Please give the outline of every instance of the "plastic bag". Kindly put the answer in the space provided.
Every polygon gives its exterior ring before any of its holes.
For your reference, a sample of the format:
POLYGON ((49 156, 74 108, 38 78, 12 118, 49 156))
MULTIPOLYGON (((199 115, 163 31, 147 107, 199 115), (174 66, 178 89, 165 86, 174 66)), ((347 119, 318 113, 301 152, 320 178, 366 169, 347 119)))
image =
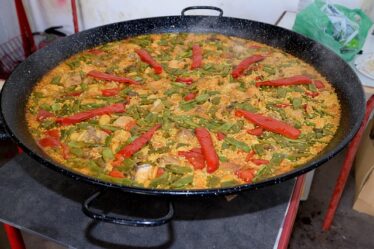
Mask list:
POLYGON ((331 4, 321 0, 316 0, 316 1, 303 10, 297 15, 293 28, 294 31, 302 34, 308 37, 318 41, 331 49, 344 59, 348 61, 352 60, 356 54, 360 51, 364 44, 367 35, 372 23, 370 19, 366 16, 364 12, 359 9, 350 9, 340 5, 331 4))

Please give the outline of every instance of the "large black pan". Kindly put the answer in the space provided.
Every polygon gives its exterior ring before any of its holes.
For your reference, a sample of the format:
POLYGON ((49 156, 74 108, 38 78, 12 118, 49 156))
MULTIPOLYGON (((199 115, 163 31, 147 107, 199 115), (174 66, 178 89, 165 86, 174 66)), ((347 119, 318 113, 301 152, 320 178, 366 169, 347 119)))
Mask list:
POLYGON ((199 195, 203 196, 235 193, 245 190, 255 189, 284 181, 311 170, 326 162, 344 148, 356 133, 363 118, 365 105, 363 91, 360 81, 348 64, 324 46, 303 36, 285 29, 271 25, 248 20, 226 17, 222 17, 222 10, 217 9, 221 12, 219 16, 185 16, 183 11, 181 16, 172 16, 151 18, 128 21, 99 27, 78 33, 60 40, 49 46, 35 53, 19 66, 15 70, 6 82, 1 95, 1 111, 4 124, 10 135, 25 152, 42 164, 73 178, 95 184, 112 188, 118 188, 124 191, 141 194, 167 196, 184 196, 199 195), (137 35, 164 32, 180 32, 217 33, 249 39, 277 47, 311 64, 324 76, 328 79, 336 89, 342 108, 341 122, 337 133, 325 150, 303 166, 292 171, 260 182, 227 188, 203 190, 159 190, 122 186, 88 177, 72 171, 53 161, 37 146, 27 129, 24 112, 26 101, 35 83, 45 74, 59 63, 77 52, 105 43, 137 35))

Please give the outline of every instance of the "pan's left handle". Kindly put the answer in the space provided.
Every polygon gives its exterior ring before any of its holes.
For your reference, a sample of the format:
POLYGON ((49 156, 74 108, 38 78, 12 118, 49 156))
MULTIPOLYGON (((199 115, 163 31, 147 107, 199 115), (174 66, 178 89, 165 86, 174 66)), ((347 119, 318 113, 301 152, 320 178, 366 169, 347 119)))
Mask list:
POLYGON ((223 15, 223 10, 220 8, 212 6, 192 6, 184 8, 181 12, 181 16, 185 16, 185 12, 189 11, 190 10, 203 9, 214 10, 219 12, 219 15, 217 16, 222 17, 223 15))
POLYGON ((95 212, 90 209, 90 206, 94 200, 100 197, 104 193, 101 191, 97 191, 91 196, 85 200, 82 206, 82 211, 88 216, 96 220, 115 224, 131 226, 139 226, 148 227, 159 226, 167 223, 173 218, 174 214, 174 208, 172 202, 169 202, 169 209, 168 213, 164 216, 159 218, 145 218, 125 217, 121 217, 109 216, 102 213, 95 212))

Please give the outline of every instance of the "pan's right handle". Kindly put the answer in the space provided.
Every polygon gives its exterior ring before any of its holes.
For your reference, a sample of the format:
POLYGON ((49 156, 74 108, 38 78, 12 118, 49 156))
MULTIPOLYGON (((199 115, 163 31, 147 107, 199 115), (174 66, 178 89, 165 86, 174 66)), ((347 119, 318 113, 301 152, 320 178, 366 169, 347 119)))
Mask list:
POLYGON ((190 11, 188 10, 204 9, 215 10, 219 12, 219 17, 222 17, 223 15, 223 10, 220 8, 212 6, 192 6, 184 8, 181 12, 181 16, 185 16, 185 12, 190 11))
POLYGON ((169 202, 169 211, 165 216, 158 218, 151 219, 127 217, 125 218, 120 217, 110 216, 90 210, 90 206, 94 200, 100 197, 104 193, 101 191, 97 191, 91 196, 85 200, 82 206, 82 211, 88 216, 96 220, 122 225, 133 226, 141 226, 146 227, 159 226, 167 223, 173 218, 174 214, 174 208, 172 202, 169 202))

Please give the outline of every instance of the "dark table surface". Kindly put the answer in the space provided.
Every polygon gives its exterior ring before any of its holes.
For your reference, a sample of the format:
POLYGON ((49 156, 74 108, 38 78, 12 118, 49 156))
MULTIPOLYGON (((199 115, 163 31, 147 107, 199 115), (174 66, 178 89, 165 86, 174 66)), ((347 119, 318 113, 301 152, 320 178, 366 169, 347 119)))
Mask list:
MULTIPOLYGON (((68 178, 41 165, 26 155, 20 155, 5 163, 0 169, 0 220, 11 225, 53 240, 60 244, 75 248, 124 248, 137 249, 148 248, 152 249, 163 248, 273 248, 282 223, 295 182, 291 180, 286 182, 254 191, 242 192, 229 202, 226 197, 203 198, 180 198, 173 200, 175 208, 175 218, 168 224, 157 227, 129 227, 94 221, 83 214, 81 210, 81 203, 99 188, 68 178)), ((167 200, 136 196, 118 191, 109 190, 95 205, 101 209, 118 214, 128 214, 153 217, 157 215, 161 216, 166 212, 167 200)))

